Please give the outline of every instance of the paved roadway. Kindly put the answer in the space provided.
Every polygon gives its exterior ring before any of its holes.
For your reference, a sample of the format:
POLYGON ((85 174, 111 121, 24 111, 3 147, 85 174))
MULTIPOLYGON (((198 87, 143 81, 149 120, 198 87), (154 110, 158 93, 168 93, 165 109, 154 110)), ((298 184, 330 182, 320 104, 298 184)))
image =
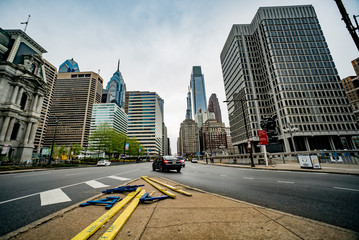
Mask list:
POLYGON ((0 175, 0 236, 10 232, 50 214, 89 198, 108 188, 112 188, 144 175, 153 177, 160 176, 194 187, 274 209, 313 219, 353 230, 359 231, 359 176, 320 173, 277 171, 235 168, 188 163, 181 173, 174 172, 164 173, 151 171, 151 163, 134 164, 105 167, 96 167, 65 169, 0 175))

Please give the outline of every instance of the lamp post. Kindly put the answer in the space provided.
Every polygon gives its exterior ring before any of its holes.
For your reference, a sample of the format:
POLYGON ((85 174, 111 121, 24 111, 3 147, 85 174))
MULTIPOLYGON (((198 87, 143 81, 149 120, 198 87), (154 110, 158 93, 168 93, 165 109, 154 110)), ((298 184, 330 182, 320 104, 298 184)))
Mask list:
MULTIPOLYGON (((243 106, 243 102, 247 100, 241 99, 237 99, 235 100, 231 100, 234 101, 240 101, 241 103, 241 108, 244 121, 245 128, 247 141, 248 141, 248 145, 250 152, 251 167, 255 167, 254 161, 253 158, 252 149, 251 144, 249 138, 249 134, 248 130, 247 123, 244 110, 243 106)), ((223 101, 223 102, 228 103, 231 101, 225 100, 227 101, 223 101)))
POLYGON ((298 128, 294 126, 290 126, 292 125, 289 123, 287 123, 286 126, 287 127, 283 129, 284 134, 285 133, 289 132, 291 139, 291 140, 293 147, 294 152, 296 152, 296 149, 294 139, 292 133, 298 131, 298 128))

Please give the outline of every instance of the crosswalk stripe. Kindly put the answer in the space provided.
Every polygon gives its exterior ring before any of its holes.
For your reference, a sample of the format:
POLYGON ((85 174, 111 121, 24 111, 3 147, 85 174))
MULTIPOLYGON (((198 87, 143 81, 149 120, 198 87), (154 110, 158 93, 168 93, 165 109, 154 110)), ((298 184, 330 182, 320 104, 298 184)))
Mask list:
POLYGON ((93 188, 96 188, 109 187, 109 185, 106 185, 94 180, 90 180, 92 181, 86 181, 85 183, 93 188))
POLYGON ((71 200, 60 188, 56 188, 58 189, 55 189, 43 192, 40 193, 41 206, 44 206, 59 203, 71 201, 71 200))
POLYGON ((109 178, 116 179, 116 180, 127 181, 132 179, 128 178, 127 178, 115 176, 109 176, 109 178))

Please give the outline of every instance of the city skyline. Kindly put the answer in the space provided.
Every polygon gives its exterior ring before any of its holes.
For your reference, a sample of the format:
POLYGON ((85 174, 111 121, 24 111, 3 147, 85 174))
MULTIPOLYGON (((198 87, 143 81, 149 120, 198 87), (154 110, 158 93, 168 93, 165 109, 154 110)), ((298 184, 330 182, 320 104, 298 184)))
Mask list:
MULTIPOLYGON (((69 2, 61 5, 54 2, 40 1, 36 3, 24 1, 1 1, 0 6, 0 17, 2 29, 25 29, 20 23, 25 21, 29 13, 31 17, 26 32, 31 37, 48 51, 43 57, 56 67, 68 59, 74 58, 79 64, 82 71, 100 72, 106 86, 116 67, 117 59, 121 58, 121 71, 126 78, 127 89, 132 90, 156 91, 166 102, 164 118, 168 128, 168 134, 171 139, 171 147, 174 152, 179 126, 186 108, 186 97, 188 82, 188 73, 194 65, 200 65, 206 76, 206 94, 217 93, 222 111, 223 122, 228 126, 228 115, 226 105, 222 103, 225 99, 222 74, 219 56, 229 32, 233 24, 249 24, 259 7, 289 5, 280 1, 253 1, 249 3, 242 1, 209 2, 205 1, 183 1, 179 2, 141 1, 134 3, 119 2, 84 4, 80 1, 76 3, 69 2), (76 23, 72 36, 68 35, 68 22, 76 23), (200 14, 196 13, 195 9, 202 9, 200 14), (66 19, 60 14, 66 11, 66 19), (89 32, 97 33, 90 37, 89 32), (218 17, 212 19, 213 14, 218 17)), ((341 79, 354 74, 350 61, 357 57, 358 52, 350 36, 334 1, 291 1, 290 5, 298 5, 313 4, 330 50, 341 79)), ((343 2, 350 16, 359 12, 359 3, 353 0, 343 2)))

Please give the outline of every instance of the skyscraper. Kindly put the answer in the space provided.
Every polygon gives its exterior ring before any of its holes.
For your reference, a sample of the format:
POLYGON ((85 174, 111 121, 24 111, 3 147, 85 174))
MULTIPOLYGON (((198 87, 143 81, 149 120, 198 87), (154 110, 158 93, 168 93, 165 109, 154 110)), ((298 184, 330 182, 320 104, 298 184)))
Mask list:
POLYGON ((118 61, 118 66, 117 70, 113 75, 109 82, 108 82, 106 90, 108 91, 107 100, 108 103, 116 103, 119 107, 124 108, 125 95, 126 89, 126 85, 122 76, 121 72, 119 71, 120 61, 118 61))
POLYGON ((163 115, 163 100, 159 97, 157 93, 153 92, 143 91, 127 91, 126 94, 125 107, 125 111, 128 116, 128 132, 127 136, 136 138, 146 149, 150 154, 162 154, 163 150, 163 115))
POLYGON ((186 115, 186 119, 192 119, 192 111, 191 96, 190 87, 189 87, 187 95, 187 104, 186 115))
POLYGON ((212 94, 209 99, 208 107, 208 111, 210 112, 214 112, 215 116, 215 120, 216 119, 218 123, 222 123, 221 111, 218 99, 215 93, 212 93, 212 94))
POLYGON ((180 127, 179 136, 177 146, 177 153, 181 155, 195 155, 200 151, 199 134, 199 130, 195 121, 191 119, 186 119, 181 123, 180 127))
POLYGON ((47 146, 51 146, 56 128, 57 129, 55 143, 58 145, 70 146, 74 144, 79 144, 83 147, 87 147, 89 134, 90 130, 91 116, 94 103, 100 103, 102 97, 103 79, 97 73, 91 72, 66 72, 62 73, 58 73, 57 83, 54 90, 54 93, 48 125, 46 131, 44 145, 47 146))
POLYGON ((201 66, 193 66, 190 83, 190 85, 192 96, 193 106, 192 104, 193 110, 193 115, 196 115, 197 113, 202 111, 202 112, 207 110, 207 102, 205 89, 204 76, 201 70, 201 66))
MULTIPOLYGON (((356 148, 352 140, 352 136, 358 135, 358 131, 331 55, 326 42, 313 6, 309 5, 301 6, 273 7, 261 7, 250 24, 239 24, 233 25, 220 56, 224 81, 226 97, 228 101, 228 110, 233 144, 239 146, 243 153, 247 144, 247 133, 251 142, 258 141, 257 131, 260 127, 260 119, 276 115, 279 135, 279 139, 284 145, 286 151, 294 150, 293 146, 290 146, 289 139, 294 139, 296 150, 333 149, 356 148), (297 132, 284 132, 293 125, 299 128, 297 132), (246 121, 248 131, 246 131, 245 123, 246 121)), ((252 145, 255 151, 259 151, 254 143, 252 145)))
POLYGON ((59 71, 59 73, 72 72, 80 72, 79 67, 77 62, 72 59, 74 58, 66 60, 63 64, 60 65, 58 73, 59 71))

